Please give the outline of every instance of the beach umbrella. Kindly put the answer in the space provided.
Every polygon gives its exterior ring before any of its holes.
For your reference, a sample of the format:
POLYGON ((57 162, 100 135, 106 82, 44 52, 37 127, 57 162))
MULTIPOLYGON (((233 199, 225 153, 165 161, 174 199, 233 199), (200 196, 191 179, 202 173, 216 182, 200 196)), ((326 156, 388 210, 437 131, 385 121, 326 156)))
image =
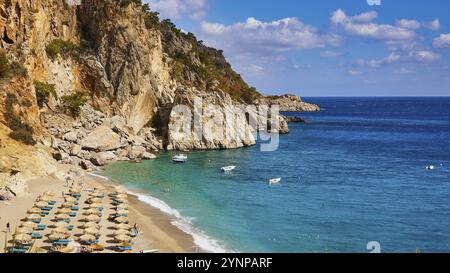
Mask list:
POLYGON ((26 217, 27 220, 32 220, 30 221, 35 220, 40 220, 41 218, 42 217, 38 214, 32 214, 26 217))
POLYGON ((28 221, 23 223, 22 222, 21 227, 26 227, 36 229, 38 225, 37 224, 33 222, 28 221))
POLYGON ((94 222, 88 222, 84 224, 81 228, 85 229, 92 228, 99 229, 102 227, 94 222))
POLYGON ((86 215, 96 214, 94 215, 96 215, 100 213, 97 209, 93 208, 89 209, 83 212, 85 213, 82 214, 86 215))
POLYGON ((94 204, 90 204, 89 207, 89 208, 93 208, 96 209, 104 206, 102 205, 104 204, 98 203, 92 203, 94 204))
POLYGON ((120 234, 122 235, 119 235, 115 236, 115 239, 120 242, 126 242, 130 241, 130 237, 126 235, 120 234))
POLYGON ((120 223, 128 223, 128 221, 129 221, 127 217, 126 217, 120 216, 122 217, 117 217, 115 220, 115 222, 120 223))
POLYGON ((33 228, 27 227, 19 227, 21 228, 17 228, 16 231, 18 233, 27 234, 31 234, 33 232, 33 228))
POLYGON ((101 203, 102 201, 102 199, 98 198, 91 198, 87 200, 87 203, 92 204, 97 203, 101 203))
POLYGON ((130 231, 126 229, 119 229, 115 231, 114 234, 115 235, 129 235, 130 233, 130 231))
POLYGON ((79 239, 80 241, 85 242, 94 242, 96 241, 96 237, 90 234, 85 234, 79 237, 79 239))
POLYGON ((97 221, 101 219, 102 218, 97 215, 90 215, 88 216, 84 219, 90 222, 97 221))
POLYGON ((126 194, 121 193, 123 194, 119 194, 115 197, 118 199, 127 199, 128 197, 128 195, 126 194))
POLYGON ((67 196, 64 198, 66 202, 76 202, 77 200, 77 199, 71 196, 67 196))
POLYGON ((64 239, 68 237, 66 234, 62 233, 53 233, 49 235, 48 238, 52 241, 54 241, 64 239))
POLYGON ((92 227, 85 229, 84 232, 85 234, 98 235, 100 234, 100 231, 99 230, 92 227))
POLYGON ((20 233, 15 235, 14 236, 14 241, 18 243, 26 243, 31 241, 32 239, 31 235, 27 234, 20 233))
POLYGON ((39 202, 40 201, 48 202, 52 200, 50 196, 43 195, 45 196, 40 196, 39 198, 39 202))
POLYGON ((42 208, 48 206, 48 202, 40 201, 37 202, 33 205, 38 208, 42 208))
POLYGON ((29 214, 39 214, 41 211, 41 209, 34 207, 30 209, 26 212, 29 214))
POLYGON ((120 223, 122 224, 117 224, 113 227, 117 230, 122 229, 127 229, 127 230, 131 229, 131 226, 127 225, 129 224, 120 223))
POLYGON ((70 225, 68 223, 64 222, 57 222, 52 225, 56 228, 61 228, 59 227, 66 228, 70 225))
POLYGON ((64 233, 62 234, 69 232, 69 230, 65 227, 64 227, 60 226, 62 227, 57 227, 52 230, 53 233, 64 233))
POLYGON ((68 208, 64 208, 57 210, 56 214, 68 214, 72 211, 68 208))
POLYGON ((63 204, 62 203, 61 208, 70 208, 76 204, 74 203, 67 202, 63 204))
POLYGON ((60 220, 66 220, 70 218, 71 217, 67 214, 59 214, 55 216, 55 219, 60 220))

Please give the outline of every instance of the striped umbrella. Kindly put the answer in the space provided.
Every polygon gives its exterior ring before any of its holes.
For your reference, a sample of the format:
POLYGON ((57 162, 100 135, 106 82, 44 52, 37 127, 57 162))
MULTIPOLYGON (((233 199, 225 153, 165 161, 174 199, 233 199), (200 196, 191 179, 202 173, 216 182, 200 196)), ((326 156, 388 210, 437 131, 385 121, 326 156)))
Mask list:
POLYGON ((117 230, 122 229, 129 229, 127 230, 131 229, 131 226, 127 224, 121 223, 122 224, 117 224, 113 227, 117 230))
POLYGON ((102 218, 97 215, 90 215, 86 217, 85 216, 85 220, 89 221, 90 222, 97 221, 101 219, 102 218))
POLYGON ((79 237, 79 239, 80 241, 85 242, 94 242, 96 241, 96 237, 90 234, 85 234, 79 237))
POLYGON ((35 220, 40 220, 41 218, 42 217, 38 214, 32 214, 26 217, 27 220, 32 220, 30 221, 35 220))
POLYGON ((119 229, 115 231, 114 234, 115 235, 129 235, 130 233, 130 231, 126 229, 119 229))
POLYGON ((85 234, 98 235, 100 234, 100 231, 97 229, 90 227, 92 228, 88 228, 84 230, 84 232, 85 234))
POLYGON ((115 239, 120 242, 126 242, 130 241, 130 237, 126 235, 120 234, 122 235, 119 235, 115 236, 115 239))
POLYGON ((39 197, 39 201, 42 201, 47 202, 51 201, 51 197, 46 195, 39 197))
POLYGON ((33 228, 27 227, 19 227, 21 228, 17 228, 16 231, 18 233, 29 234, 33 233, 33 228))
POLYGON ((95 223, 95 222, 88 222, 86 223, 80 228, 85 229, 91 228, 100 229, 101 227, 102 226, 95 223))
POLYGON ((99 214, 99 211, 97 209, 93 208, 92 208, 90 209, 89 209, 83 212, 84 215, 89 215, 93 214, 95 215, 99 214))
POLYGON ((22 222, 21 227, 26 227, 34 229, 36 229, 38 225, 36 223, 29 221, 23 223, 22 222))
POLYGON ((14 236, 14 241, 17 243, 27 243, 31 241, 32 239, 31 235, 27 234, 20 233, 15 235, 14 236))
POLYGON ((60 227, 64 228, 68 229, 66 228, 70 225, 68 223, 64 222, 57 222, 52 225, 56 228, 60 228, 60 227))
POLYGON ((29 214, 39 214, 41 211, 42 210, 36 207, 34 207, 30 209, 26 212, 29 214))
POLYGON ((67 208, 61 208, 63 209, 59 209, 56 213, 57 214, 69 214, 71 211, 71 209, 67 208))
POLYGON ((89 207, 89 208, 93 208, 96 209, 104 206, 103 205, 102 203, 92 203, 94 204, 90 204, 89 207))
POLYGON ((91 198, 87 200, 87 203, 91 204, 100 203, 102 202, 102 199, 98 198, 91 198))
POLYGON ((67 214, 59 214, 55 216, 55 219, 60 220, 66 220, 70 218, 71 217, 67 214))
POLYGON ((39 201, 35 203, 34 206, 34 207, 41 208, 48 206, 48 202, 40 201, 39 201))
POLYGON ((52 232, 55 233, 66 233, 70 231, 65 227, 57 227, 53 229, 52 232))
POLYGON ((120 223, 128 223, 129 221, 127 217, 120 216, 122 217, 117 217, 115 220, 115 222, 120 223))
POLYGON ((64 198, 66 202, 76 202, 77 200, 77 199, 71 196, 67 196, 64 198))
POLYGON ((62 233, 53 233, 49 235, 48 238, 52 241, 60 240, 62 239, 66 239, 68 236, 66 234, 62 233))

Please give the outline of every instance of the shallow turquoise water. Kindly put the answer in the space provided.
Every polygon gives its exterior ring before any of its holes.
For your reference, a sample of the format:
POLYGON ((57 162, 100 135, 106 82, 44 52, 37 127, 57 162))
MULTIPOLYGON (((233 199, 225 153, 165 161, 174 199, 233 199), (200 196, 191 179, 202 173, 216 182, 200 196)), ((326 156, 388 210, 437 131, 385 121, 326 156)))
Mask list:
POLYGON ((152 203, 181 218, 176 224, 197 235, 197 243, 216 251, 220 249, 255 252, 368 252, 365 247, 369 241, 379 241, 383 252, 414 252, 418 248, 425 252, 450 252, 450 235, 448 231, 450 214, 450 98, 445 98, 339 98, 309 99, 325 108, 321 113, 302 113, 308 124, 291 124, 291 134, 281 137, 280 147, 276 152, 261 153, 258 146, 238 150, 190 152, 188 164, 174 165, 169 158, 175 153, 161 153, 156 160, 137 164, 119 163, 110 165, 105 171, 105 175, 143 194, 162 200, 166 204, 152 203), (219 168, 226 165, 237 165, 237 169, 231 174, 221 173, 219 168), (275 177, 283 177, 282 184, 270 187, 265 181, 275 177), (436 165, 436 170, 432 172, 424 170, 428 164, 436 165))

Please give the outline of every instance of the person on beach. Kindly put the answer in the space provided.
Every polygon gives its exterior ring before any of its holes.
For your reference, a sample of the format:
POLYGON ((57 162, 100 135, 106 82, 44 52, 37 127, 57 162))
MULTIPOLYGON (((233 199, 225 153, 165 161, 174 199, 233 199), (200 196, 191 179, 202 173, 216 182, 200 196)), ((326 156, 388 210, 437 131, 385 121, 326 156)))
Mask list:
POLYGON ((6 225, 6 228, 9 234, 11 232, 10 229, 10 225, 9 221, 6 225))

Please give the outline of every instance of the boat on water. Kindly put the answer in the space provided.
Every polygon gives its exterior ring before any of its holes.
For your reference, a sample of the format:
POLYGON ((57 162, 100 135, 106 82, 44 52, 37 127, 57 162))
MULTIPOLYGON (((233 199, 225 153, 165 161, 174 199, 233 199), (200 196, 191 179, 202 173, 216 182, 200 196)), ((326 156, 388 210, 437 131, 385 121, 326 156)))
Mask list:
POLYGON ((430 171, 435 169, 436 168, 432 165, 430 165, 425 168, 430 171))
POLYGON ((274 179, 270 179, 269 182, 270 185, 277 184, 279 184, 281 182, 281 178, 272 178, 274 179))
POLYGON ((177 155, 172 158, 173 162, 178 163, 183 163, 187 162, 188 157, 186 157, 188 156, 184 154, 180 154, 178 155, 177 155))
POLYGON ((224 166, 226 167, 222 167, 221 170, 223 172, 228 172, 232 171, 237 167, 235 166, 224 166))

